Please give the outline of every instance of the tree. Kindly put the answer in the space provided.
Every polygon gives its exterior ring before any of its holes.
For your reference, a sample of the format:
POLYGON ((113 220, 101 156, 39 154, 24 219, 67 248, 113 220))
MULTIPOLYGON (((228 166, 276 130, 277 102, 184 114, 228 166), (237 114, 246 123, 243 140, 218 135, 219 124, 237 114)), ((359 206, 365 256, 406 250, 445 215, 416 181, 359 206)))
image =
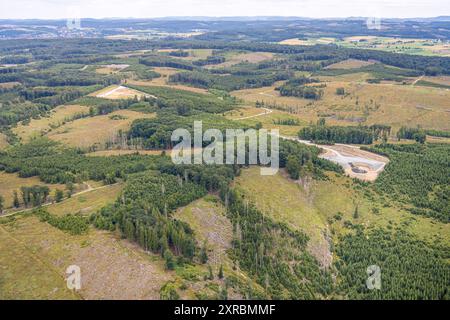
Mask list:
POLYGON ((175 263, 173 253, 168 249, 167 248, 164 252, 165 266, 167 270, 174 270, 175 266, 175 263))
POLYGON ((3 196, 0 195, 0 215, 3 211, 4 205, 4 200, 3 196))
POLYGON ((208 279, 210 280, 214 280, 214 276, 213 271, 211 265, 208 265, 209 276, 208 279))
POLYGON ((66 184, 67 194, 68 198, 71 198, 72 195, 74 190, 74 184, 71 182, 67 182, 66 184))
POLYGON ((286 168, 291 178, 295 180, 299 179, 300 175, 300 171, 301 167, 299 159, 295 156, 293 155, 289 155, 287 159, 287 161, 286 168))
POLYGON ((13 205, 16 209, 17 208, 21 205, 20 204, 17 191, 15 189, 13 192, 13 205))
POLYGON ((62 190, 58 189, 56 189, 55 192, 55 201, 57 202, 61 202, 63 200, 64 196, 64 194, 62 190))
POLYGON ((203 246, 200 253, 200 261, 203 265, 204 264, 208 261, 208 258, 206 246, 206 241, 203 245, 203 246))
POLYGON ((340 87, 336 89, 336 94, 339 95, 345 95, 345 89, 342 87, 340 87))
POLYGON ((223 265, 221 264, 219 269, 218 276, 219 279, 223 279, 224 276, 223 271, 223 265))
POLYGON ((359 214, 358 205, 356 205, 353 215, 354 220, 355 219, 358 219, 359 218, 359 214))

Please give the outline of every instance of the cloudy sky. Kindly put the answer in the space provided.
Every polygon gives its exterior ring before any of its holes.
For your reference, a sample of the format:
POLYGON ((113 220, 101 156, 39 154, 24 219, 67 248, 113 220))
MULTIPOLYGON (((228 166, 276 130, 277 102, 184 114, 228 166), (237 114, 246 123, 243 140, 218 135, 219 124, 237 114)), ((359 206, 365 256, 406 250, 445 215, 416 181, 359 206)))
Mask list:
POLYGON ((444 0, 0 0, 0 19, 33 18, 40 18, 53 19, 71 17, 75 14, 81 18, 128 17, 144 18, 174 16, 281 16, 326 17, 371 16, 382 17, 428 17, 444 15, 450 15, 450 0, 444 0))

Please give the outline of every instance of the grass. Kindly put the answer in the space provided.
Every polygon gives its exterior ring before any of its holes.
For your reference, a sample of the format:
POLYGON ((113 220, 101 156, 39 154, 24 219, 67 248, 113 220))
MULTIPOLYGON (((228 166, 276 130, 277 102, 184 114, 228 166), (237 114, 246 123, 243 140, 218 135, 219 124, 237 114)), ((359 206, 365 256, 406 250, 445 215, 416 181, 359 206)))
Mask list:
MULTIPOLYGON (((236 185, 244 191, 250 201, 254 201, 259 208, 275 219, 287 223, 291 228, 304 230, 313 240, 318 239, 320 245, 320 239, 323 231, 329 232, 337 242, 338 235, 346 234, 351 231, 345 226, 345 221, 363 225, 367 227, 378 227, 389 228, 399 226, 415 235, 420 239, 430 243, 438 243, 444 246, 450 246, 450 226, 428 218, 414 215, 372 192, 368 192, 352 179, 332 173, 327 174, 329 179, 325 181, 309 181, 300 185, 287 178, 281 172, 274 176, 260 176, 258 167, 253 167, 245 169, 236 181, 236 185), (357 205, 359 218, 354 219, 354 212, 357 205), (340 219, 335 217, 340 214, 340 219)), ((310 243, 309 248, 315 248, 310 243)), ((316 252, 315 256, 321 256, 316 252)))
POLYGON ((119 195, 123 187, 120 183, 119 184, 111 185, 104 186, 99 189, 90 191, 79 195, 75 195, 59 203, 56 203, 46 207, 47 211, 52 214, 57 215, 75 214, 79 213, 85 215, 90 215, 106 205, 115 201, 119 195))
POLYGON ((209 251, 208 258, 208 263, 216 267, 223 264, 231 268, 231 262, 226 253, 227 249, 231 248, 231 242, 233 235, 233 231, 231 223, 225 216, 225 209, 222 205, 219 199, 213 196, 208 196, 193 202, 187 206, 180 209, 175 213, 174 217, 189 224, 195 232, 197 241, 200 247, 206 242, 209 251))
POLYGON ((162 75, 161 77, 155 78, 151 80, 125 80, 130 84, 141 86, 150 86, 169 87, 173 88, 192 92, 199 93, 207 94, 209 92, 205 89, 192 87, 187 85, 175 84, 169 83, 169 76, 176 73, 184 71, 179 69, 164 67, 154 67, 152 70, 162 75))
POLYGON ((72 117, 78 114, 85 114, 89 113, 89 108, 85 106, 75 105, 64 105, 56 108, 51 111, 48 117, 42 117, 39 119, 32 119, 28 125, 19 124, 17 127, 13 128, 13 132, 21 138, 23 142, 27 141, 33 137, 40 136, 47 133, 53 129, 51 128, 56 128, 66 123, 71 121, 72 117))
POLYGON ((55 271, 53 267, 48 265, 48 262, 44 260, 33 252, 33 249, 28 247, 8 233, 2 225, 0 225, 0 250, 2 253, 0 256, 0 300, 33 299, 50 299, 54 300, 59 299, 78 299, 77 295, 68 290, 62 273, 55 271))
POLYGON ((369 65, 374 64, 374 62, 365 61, 361 60, 353 59, 346 59, 348 60, 341 61, 337 63, 332 64, 326 67, 325 69, 349 69, 360 68, 369 65))
POLYGON ((0 150, 3 150, 9 146, 9 143, 8 143, 6 135, 5 135, 2 133, 0 133, 0 150))
POLYGON ((42 185, 47 185, 50 189, 50 195, 53 196, 55 189, 59 189, 64 190, 66 185, 54 184, 46 184, 41 181, 38 177, 20 178, 17 174, 10 173, 0 172, 0 194, 4 197, 5 201, 5 208, 11 208, 13 204, 13 191, 16 190, 21 204, 22 202, 20 187, 25 186, 42 185))
POLYGON ((237 52, 231 51, 233 52, 226 52, 225 57, 226 61, 222 63, 214 65, 207 66, 207 68, 224 68, 232 66, 238 64, 242 62, 257 63, 267 60, 274 59, 274 53, 264 52, 237 52))
POLYGON ((293 229, 305 232, 311 238, 308 245, 312 254, 320 261, 327 265, 331 262, 328 258, 328 244, 324 236, 327 232, 326 221, 321 215, 313 204, 314 197, 309 192, 311 185, 311 181, 306 181, 303 183, 297 183, 286 178, 284 172, 279 171, 276 175, 270 176, 261 176, 258 166, 243 171, 236 181, 236 186, 244 192, 248 200, 256 204, 257 208, 278 222, 283 222, 293 229))
MULTIPOLYGON (((233 270, 233 263, 226 252, 231 248, 231 243, 233 236, 233 228, 231 222, 227 219, 225 208, 216 195, 208 195, 185 206, 179 209, 174 213, 174 217, 189 224, 194 231, 197 242, 200 248, 205 242, 208 253, 208 260, 206 265, 186 265, 181 267, 177 267, 176 272, 180 278, 175 282, 178 287, 183 283, 187 284, 187 288, 181 292, 182 299, 195 299, 200 297, 215 296, 218 290, 211 290, 211 288, 219 288, 225 286, 224 279, 219 279, 217 275, 220 267, 222 264, 224 277, 232 277, 238 280, 242 284, 247 285, 250 283, 255 288, 261 288, 244 273, 238 269, 233 270), (203 279, 203 275, 208 275, 208 270, 207 266, 211 266, 214 276, 214 280, 203 279)), ((227 296, 231 299, 243 299, 242 293, 235 289, 229 288, 227 296)))
POLYGON ((445 130, 449 130, 450 116, 448 105, 450 97, 450 91, 444 89, 388 83, 374 84, 364 83, 368 76, 362 72, 348 75, 320 77, 326 84, 323 98, 317 101, 291 97, 281 97, 275 88, 279 83, 269 87, 242 90, 231 92, 235 96, 241 99, 247 104, 252 104, 258 101, 264 101, 266 105, 276 105, 287 110, 289 108, 293 110, 292 117, 297 117, 304 122, 315 122, 321 117, 325 117, 329 125, 356 125, 360 123, 367 125, 376 124, 384 124, 391 125, 395 130, 406 123, 410 126, 420 125, 424 128, 431 128, 445 130), (347 91, 345 96, 336 96, 336 89, 342 87, 347 91))
POLYGON ((115 149, 113 150, 103 150, 92 152, 85 154, 88 156, 114 156, 119 155, 132 154, 136 153, 146 155, 159 155, 164 151, 162 150, 135 150, 119 149, 115 149))
POLYGON ((64 278, 66 268, 70 265, 78 265, 81 269, 82 288, 79 293, 83 299, 159 299, 159 288, 167 281, 172 278, 172 273, 165 272, 162 259, 158 256, 146 253, 135 245, 125 240, 120 239, 109 233, 92 229, 87 234, 74 236, 56 229, 30 215, 16 218, 0 225, 0 245, 2 249, 1 262, 2 268, 8 270, 8 274, 2 271, 0 296, 21 299, 29 298, 36 299, 71 298, 71 294, 64 293, 65 283, 64 278), (14 239, 7 242, 3 239, 14 239))
POLYGON ((312 37, 305 40, 301 40, 294 38, 281 41, 280 44, 291 45, 303 45, 326 44, 333 43, 337 45, 346 47, 386 51, 407 54, 443 56, 450 56, 450 45, 447 43, 441 43, 428 39, 395 38, 391 37, 363 36, 351 36, 341 40, 334 38, 316 38, 312 37))
POLYGON ((94 145, 98 147, 103 148, 106 141, 114 139, 120 130, 124 131, 128 130, 131 124, 135 119, 144 118, 150 118, 156 116, 153 114, 146 114, 129 110, 119 110, 106 115, 104 115, 79 119, 64 125, 51 132, 47 135, 50 139, 64 143, 73 147, 88 148, 94 145), (116 120, 110 118, 115 115, 123 116, 116 120))

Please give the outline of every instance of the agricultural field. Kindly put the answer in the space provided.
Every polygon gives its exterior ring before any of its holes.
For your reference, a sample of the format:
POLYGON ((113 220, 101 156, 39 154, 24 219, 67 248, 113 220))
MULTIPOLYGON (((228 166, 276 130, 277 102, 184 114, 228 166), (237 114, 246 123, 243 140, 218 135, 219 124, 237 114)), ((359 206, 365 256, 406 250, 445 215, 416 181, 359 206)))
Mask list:
POLYGON ((446 245, 450 244, 450 232, 448 224, 437 222, 431 219, 418 216, 414 216, 385 199, 372 194, 375 198, 368 198, 361 192, 354 192, 361 189, 359 185, 354 183, 350 178, 333 174, 329 174, 329 180, 322 181, 308 180, 302 180, 294 181, 290 179, 282 172, 274 176, 259 176, 258 168, 254 167, 243 171, 242 175, 236 181, 237 186, 243 189, 250 201, 254 201, 265 212, 271 216, 284 221, 288 221, 298 228, 308 229, 313 240, 314 231, 317 238, 323 237, 323 229, 330 234, 345 234, 349 232, 345 225, 345 220, 363 224, 368 228, 401 226, 419 238, 429 243, 437 242, 446 245), (354 218, 355 208, 358 207, 358 218, 354 218), (252 180, 246 179, 252 176, 252 180))
POLYGON ((423 55, 430 56, 437 56, 450 57, 450 44, 446 41, 441 41, 433 39, 422 39, 406 38, 390 37, 368 36, 351 36, 340 39, 328 37, 323 37, 317 38, 313 37, 306 39, 291 38, 280 41, 279 44, 288 45, 307 45, 311 46, 317 44, 334 44, 345 47, 351 48, 372 49, 405 54, 423 55))

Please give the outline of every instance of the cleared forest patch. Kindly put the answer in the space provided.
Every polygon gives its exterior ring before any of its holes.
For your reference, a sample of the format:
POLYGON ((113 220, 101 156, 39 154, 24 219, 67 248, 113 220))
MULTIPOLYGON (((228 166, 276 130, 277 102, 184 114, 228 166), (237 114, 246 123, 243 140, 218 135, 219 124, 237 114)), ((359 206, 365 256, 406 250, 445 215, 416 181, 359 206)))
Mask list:
POLYGON ((34 289, 39 289, 41 298, 51 298, 59 292, 62 298, 70 298, 70 294, 63 294, 65 283, 64 279, 66 268, 71 265, 78 265, 81 270, 81 289, 78 294, 85 299, 159 299, 159 291, 162 285, 171 278, 171 274, 165 271, 162 259, 158 256, 144 252, 137 246, 126 240, 120 239, 109 233, 92 229, 86 234, 73 236, 59 230, 33 216, 18 217, 11 222, 2 224, 0 228, 6 231, 8 236, 17 240, 9 243, 8 252, 17 253, 16 258, 3 261, 2 266, 14 272, 14 276, 3 280, 2 284, 3 288, 13 288, 2 294, 19 299, 27 298, 34 289), (39 260, 48 269, 52 270, 51 275, 44 268, 31 272, 37 266, 33 260, 39 260), (18 289, 16 283, 21 284, 18 289))
POLYGON ((21 138, 23 142, 25 142, 34 137, 44 135, 53 129, 61 126, 68 122, 72 121, 72 119, 78 115, 89 114, 89 108, 85 106, 77 105, 62 105, 64 106, 59 106, 51 111, 49 117, 42 117, 39 119, 32 119, 28 125, 19 124, 17 127, 13 128, 13 132, 21 138))
POLYGON ((225 216, 225 209, 218 198, 212 196, 208 196, 199 200, 195 201, 187 206, 179 209, 174 216, 178 219, 188 223, 196 233, 196 239, 201 247, 204 242, 209 250, 208 255, 208 262, 217 267, 221 264, 226 264, 230 266, 231 262, 227 255, 226 250, 231 248, 231 242, 233 235, 233 231, 231 223, 225 216))
POLYGON ((247 198, 256 205, 257 208, 272 218, 276 221, 285 223, 294 230, 300 230, 306 233, 310 238, 308 248, 312 255, 314 255, 323 266, 330 266, 332 259, 329 249, 329 244, 324 236, 328 233, 325 221, 313 204, 313 199, 310 192, 313 183, 311 179, 306 178, 302 181, 294 182, 285 177, 282 172, 272 176, 262 176, 258 167, 252 167, 242 171, 241 175, 237 178, 235 184, 245 192, 247 198))
POLYGON ((151 118, 156 116, 153 114, 146 114, 129 110, 118 110, 106 115, 97 116, 80 119, 64 125, 54 130, 47 135, 51 139, 74 147, 87 148, 95 145, 98 148, 102 149, 105 143, 109 140, 113 141, 121 129, 123 131, 128 130, 131 124, 135 119, 144 118, 151 118))
POLYGON ((38 177, 20 178, 16 173, 7 173, 2 171, 0 174, 0 194, 4 197, 5 201, 4 208, 11 208, 13 205, 13 192, 17 191, 20 203, 22 204, 22 199, 21 194, 20 187, 25 186, 30 187, 36 185, 47 185, 50 189, 50 195, 53 196, 55 189, 59 189, 64 190, 66 185, 56 184, 46 184, 41 181, 38 177))
POLYGON ((410 126, 415 126, 419 125, 426 129, 431 128, 439 130, 449 130, 450 114, 448 103, 450 99, 450 91, 437 88, 387 83, 376 84, 366 83, 354 74, 349 75, 332 77, 320 77, 326 86, 322 89, 324 93, 320 100, 315 100, 286 96, 281 96, 275 88, 280 85, 280 82, 270 87, 233 91, 232 95, 243 100, 248 103, 264 102, 266 108, 273 106, 290 111, 291 115, 307 122, 312 121, 314 122, 323 117, 330 125, 387 124, 397 129, 406 123, 410 126), (340 96, 336 94, 337 88, 344 88, 345 94, 340 96))
POLYGON ((354 59, 349 59, 342 61, 329 65, 323 69, 352 69, 359 68, 370 65, 377 63, 374 61, 366 61, 354 59))
POLYGON ((124 185, 118 183, 118 184, 102 186, 95 190, 88 191, 78 195, 74 195, 70 198, 66 199, 60 203, 56 203, 46 207, 47 211, 55 215, 77 214, 88 215, 97 211, 106 205, 115 201, 119 195, 124 185))
POLYGON ((144 86, 149 86, 170 87, 172 88, 198 93, 208 94, 208 90, 202 88, 198 88, 185 85, 178 84, 174 84, 169 82, 169 76, 182 71, 182 70, 172 68, 164 67, 156 67, 152 69, 152 70, 160 74, 162 76, 149 80, 127 80, 127 83, 135 85, 144 86))

